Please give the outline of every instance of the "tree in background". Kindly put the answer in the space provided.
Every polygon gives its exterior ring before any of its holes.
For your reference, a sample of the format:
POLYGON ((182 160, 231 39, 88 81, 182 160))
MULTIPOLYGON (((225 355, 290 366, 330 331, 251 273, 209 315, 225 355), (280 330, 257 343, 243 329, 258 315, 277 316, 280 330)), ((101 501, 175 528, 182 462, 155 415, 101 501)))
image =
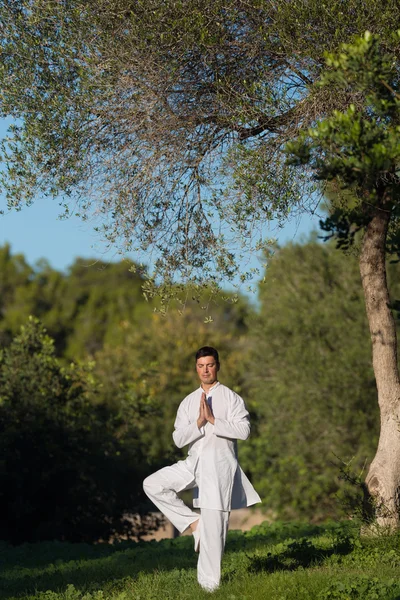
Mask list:
POLYGON ((120 417, 123 407, 121 402, 117 412, 98 400, 96 383, 90 369, 76 366, 62 367, 55 357, 53 344, 37 320, 31 318, 8 348, 2 351, 0 357, 0 509, 3 516, 0 525, 0 538, 14 543, 51 539, 75 541, 89 541, 106 540, 116 535, 140 535, 154 525, 151 518, 139 519, 143 511, 141 482, 147 474, 144 448, 137 433, 133 406, 126 407, 124 418, 120 417), (125 430, 126 416, 130 409, 129 430, 125 430), (128 513, 137 514, 133 521, 126 518, 128 513))
POLYGON ((386 253, 399 252, 400 162, 400 84, 398 54, 400 43, 400 31, 392 36, 395 50, 389 53, 379 38, 368 33, 351 45, 344 45, 341 54, 330 54, 327 59, 328 68, 319 86, 331 93, 335 90, 341 90, 349 96, 349 105, 346 111, 334 111, 332 115, 301 134, 297 140, 287 146, 293 157, 292 162, 300 166, 308 165, 317 181, 333 182, 339 192, 334 211, 326 225, 341 243, 350 244, 358 232, 362 232, 359 257, 361 277, 372 344, 373 367, 376 380, 381 419, 381 428, 378 448, 366 479, 366 490, 370 498, 370 509, 365 518, 377 519, 379 524, 389 527, 398 527, 400 520, 400 453, 399 418, 400 379, 397 358, 397 336, 387 282, 386 265, 386 253))
POLYGON ((259 285, 260 311, 249 324, 250 361, 248 367, 250 407, 257 417, 255 430, 249 442, 243 449, 242 460, 261 493, 266 507, 274 513, 287 518, 303 516, 319 519, 337 515, 340 508, 336 495, 340 486, 338 481, 340 461, 350 462, 354 471, 360 472, 373 453, 378 434, 378 416, 375 385, 369 350, 365 342, 368 329, 356 258, 314 241, 303 245, 289 245, 278 250, 269 262, 264 283, 259 285))
MULTIPOLYGON (((124 521, 124 515, 153 510, 140 494, 144 475, 182 456, 170 437, 177 408, 183 397, 198 385, 193 356, 200 345, 215 345, 220 351, 222 363, 220 379, 244 397, 252 414, 252 437, 239 451, 246 470, 262 493, 265 508, 286 517, 323 518, 337 513, 335 495, 339 487, 335 455, 359 468, 370 458, 377 433, 376 389, 364 339, 367 327, 354 256, 345 256, 328 246, 312 243, 281 248, 269 262, 265 284, 260 287, 260 307, 250 307, 245 300, 226 295, 224 302, 206 306, 210 298, 203 298, 204 309, 185 299, 185 312, 170 311, 167 319, 155 312, 142 319, 128 318, 122 301, 119 314, 113 300, 125 294, 125 279, 115 281, 112 293, 108 293, 109 273, 107 269, 94 273, 93 285, 80 288, 66 275, 62 285, 67 297, 54 293, 45 314, 62 315, 68 298, 82 298, 82 288, 95 297, 103 297, 103 326, 107 338, 95 355, 90 367, 67 366, 54 358, 54 346, 34 321, 3 353, 0 372, 2 467, 0 474, 3 509, 15 513, 16 521, 9 520, 10 531, 1 530, 0 537, 11 536, 10 530, 24 523, 26 539, 52 538, 97 539, 112 534, 139 535, 152 523, 124 521), (202 323, 198 312, 213 313, 214 322, 202 323), (100 509, 109 511, 116 521, 104 524, 100 509), (58 492, 42 482, 57 481, 58 492), (79 512, 74 498, 81 498, 79 512), (24 489, 25 505, 19 490, 24 489), (92 502, 93 492, 100 502, 92 502)), ((70 312, 69 330, 78 332, 79 309, 86 310, 84 302, 70 312)), ((390 264, 392 290, 399 292, 398 264, 390 264)), ((24 318, 26 306, 18 305, 23 314, 13 313, 17 322, 24 318)), ((84 347, 78 351, 87 360, 84 347)))
POLYGON ((240 391, 246 328, 245 321, 250 310, 245 300, 227 294, 217 305, 215 297, 202 297, 202 307, 186 298, 180 303, 187 306, 182 316, 172 310, 169 320, 151 311, 152 305, 145 301, 140 291, 140 276, 128 272, 125 263, 88 265, 89 261, 77 260, 65 274, 52 270, 45 261, 31 268, 22 255, 12 256, 8 246, 0 254, 4 258, 3 283, 5 300, 1 323, 7 334, 0 363, 0 441, 3 456, 0 472, 0 505, 4 514, 13 514, 0 528, 0 537, 14 542, 41 539, 95 540, 112 536, 140 536, 157 523, 157 516, 145 516, 153 508, 142 495, 142 481, 147 474, 166 464, 171 456, 179 456, 171 436, 177 405, 198 383, 194 367, 194 355, 199 345, 213 343, 220 348, 223 359, 222 379, 240 391), (55 357, 55 344, 33 317, 13 340, 13 332, 25 321, 29 310, 41 316, 58 335, 59 359, 55 357), (205 325, 198 317, 213 313, 213 321, 205 325), (86 362, 71 365, 72 347, 76 356, 86 362))
POLYGON ((34 266, 30 266, 22 255, 12 255, 9 245, 0 247, 0 284, 1 288, 0 333, 2 345, 8 345, 31 314, 42 320, 48 332, 55 342, 55 349, 58 355, 71 360, 76 360, 91 355, 100 350, 105 342, 116 343, 120 322, 138 323, 145 319, 153 309, 153 305, 145 300, 142 293, 142 286, 144 280, 139 273, 130 271, 129 266, 136 267, 129 262, 107 263, 97 260, 77 258, 65 274, 53 269, 44 259, 34 266))
POLYGON ((57 326, 57 320, 61 317, 65 330, 65 346, 62 353, 67 357, 74 359, 89 355, 93 355, 107 342, 117 343, 115 336, 119 330, 118 325, 124 321, 136 323, 146 320, 153 309, 152 305, 144 299, 142 292, 143 279, 140 274, 130 271, 130 266, 135 267, 130 261, 122 261, 114 263, 106 263, 98 260, 76 259, 65 276, 59 298, 51 307, 58 312, 45 314, 45 323, 49 322, 49 330, 57 326))
POLYGON ((27 293, 27 289, 34 273, 33 269, 26 261, 25 257, 20 254, 16 255, 12 255, 10 246, 7 244, 0 248, 0 341, 1 347, 10 343, 15 332, 31 312, 32 306, 27 293), (22 321, 19 320, 22 313, 22 321))

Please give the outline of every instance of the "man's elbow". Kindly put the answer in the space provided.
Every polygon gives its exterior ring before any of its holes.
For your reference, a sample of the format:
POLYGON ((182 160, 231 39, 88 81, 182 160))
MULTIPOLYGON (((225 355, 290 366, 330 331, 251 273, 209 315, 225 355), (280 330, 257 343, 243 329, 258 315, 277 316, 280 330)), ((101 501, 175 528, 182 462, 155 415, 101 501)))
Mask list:
POLYGON ((180 436, 175 434, 177 433, 175 432, 172 434, 173 440, 175 444, 179 449, 183 448, 185 444, 183 442, 180 436))
POLYGON ((239 439, 243 441, 247 440, 249 438, 250 434, 250 426, 249 424, 241 428, 241 434, 239 439))

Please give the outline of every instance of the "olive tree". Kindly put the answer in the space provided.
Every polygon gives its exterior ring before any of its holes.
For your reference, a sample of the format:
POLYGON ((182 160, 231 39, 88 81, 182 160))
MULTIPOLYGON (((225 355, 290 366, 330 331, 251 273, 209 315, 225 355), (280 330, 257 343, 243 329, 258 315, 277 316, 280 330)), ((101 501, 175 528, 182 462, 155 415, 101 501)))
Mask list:
MULTIPOLYGON (((378 38, 368 33, 351 45, 344 45, 340 54, 327 56, 328 70, 320 82, 321 86, 330 90, 343 89, 353 100, 346 111, 337 111, 300 135, 298 139, 287 146, 294 164, 311 166, 315 179, 331 183, 338 189, 333 213, 328 224, 331 231, 337 234, 341 243, 348 245, 361 234, 359 253, 359 265, 372 344, 373 367, 377 386, 381 421, 378 449, 366 479, 366 492, 373 501, 372 514, 382 526, 398 527, 400 515, 400 383, 397 356, 397 340, 395 322, 387 283, 386 254, 399 252, 400 162, 400 89, 399 66, 396 53, 386 53, 378 38)), ((400 31, 394 37, 400 40, 400 31)))
POLYGON ((272 217, 281 222, 298 211, 316 209, 308 177, 286 164, 282 149, 298 130, 346 101, 346 93, 329 94, 313 87, 324 65, 323 54, 369 28, 385 34, 396 26, 396 2, 388 2, 386 10, 376 1, 351 0, 345 8, 340 0, 322 6, 318 1, 216 0, 136 0, 57 1, 49 0, 0 0, 1 95, 0 114, 15 118, 2 148, 3 168, 0 185, 11 207, 20 207, 42 193, 59 197, 66 211, 76 210, 87 217, 92 209, 103 217, 99 229, 112 241, 118 240, 126 249, 135 250, 154 267, 152 275, 167 283, 178 280, 197 284, 235 277, 242 252, 264 246, 263 227, 272 217))

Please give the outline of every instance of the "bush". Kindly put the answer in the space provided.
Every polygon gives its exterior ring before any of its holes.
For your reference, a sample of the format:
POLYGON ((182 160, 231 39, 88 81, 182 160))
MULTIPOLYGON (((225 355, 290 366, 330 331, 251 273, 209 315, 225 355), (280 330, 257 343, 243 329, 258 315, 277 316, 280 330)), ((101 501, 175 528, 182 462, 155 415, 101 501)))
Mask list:
POLYGON ((112 407, 96 402, 96 383, 89 365, 63 367, 55 356, 53 342, 36 319, 30 318, 17 337, 0 355, 0 513, 8 517, 0 522, 0 538, 14 543, 53 539, 77 541, 107 540, 116 534, 139 535, 151 524, 151 519, 128 519, 123 515, 142 512, 142 480, 148 473, 144 451, 134 430, 134 423, 126 427, 122 406, 112 407))

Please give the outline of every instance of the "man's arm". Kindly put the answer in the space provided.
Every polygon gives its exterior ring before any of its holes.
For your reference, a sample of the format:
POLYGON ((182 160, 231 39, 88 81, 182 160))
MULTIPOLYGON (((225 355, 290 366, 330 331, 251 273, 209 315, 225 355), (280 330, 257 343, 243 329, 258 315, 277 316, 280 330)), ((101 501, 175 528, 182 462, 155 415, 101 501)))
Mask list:
POLYGON ((241 397, 234 393, 233 403, 230 417, 228 419, 214 418, 214 428, 213 433, 218 436, 234 439, 246 440, 250 434, 250 425, 249 414, 241 397))
POLYGON ((185 408, 181 402, 178 410, 174 426, 173 439, 178 448, 182 448, 187 445, 204 436, 204 427, 198 427, 198 421, 191 422, 185 408))

